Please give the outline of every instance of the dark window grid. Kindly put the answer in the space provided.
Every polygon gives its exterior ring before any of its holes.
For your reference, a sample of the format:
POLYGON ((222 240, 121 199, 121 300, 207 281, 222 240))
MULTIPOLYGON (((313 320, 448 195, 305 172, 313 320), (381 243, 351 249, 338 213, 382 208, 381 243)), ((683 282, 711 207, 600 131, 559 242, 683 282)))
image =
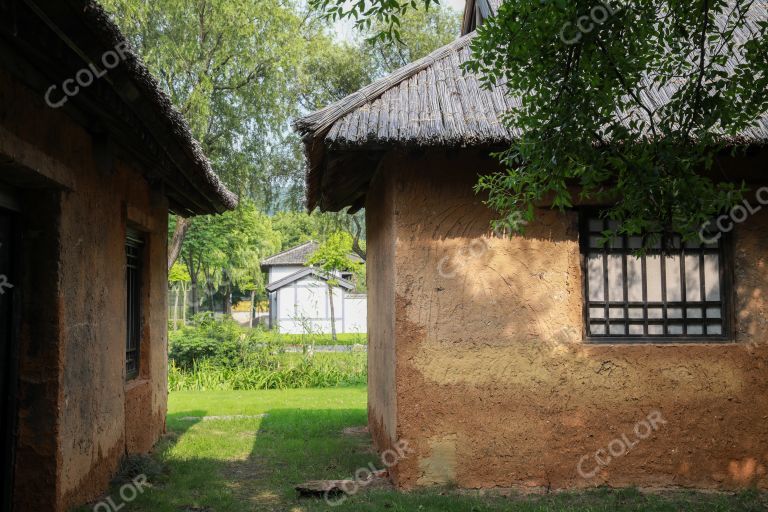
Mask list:
POLYGON ((628 301, 628 256, 633 250, 628 236, 624 235, 608 241, 601 247, 592 247, 592 237, 602 237, 604 231, 609 229, 608 220, 602 220, 600 231, 591 229, 587 218, 584 231, 587 256, 599 254, 602 260, 603 274, 603 292, 608 301, 589 301, 589 277, 585 279, 587 330, 588 336, 595 338, 627 338, 638 337, 683 339, 689 336, 688 325, 700 326, 703 333, 690 335, 697 338, 724 338, 727 325, 725 290, 723 246, 713 247, 709 245, 683 242, 679 236, 672 237, 671 244, 669 237, 662 237, 657 248, 648 250, 641 258, 642 302, 628 301), (718 257, 720 301, 706 301, 705 255, 714 255, 718 257), (662 302, 648 302, 648 278, 646 257, 659 255, 662 302), (611 254, 622 257, 622 301, 611 301, 608 274, 608 258, 611 254), (668 256, 677 256, 680 264, 680 287, 681 301, 667 300, 667 260, 668 256), (696 256, 698 260, 700 301, 688 301, 686 277, 686 256, 696 256), (604 318, 592 319, 590 307, 604 309, 604 318), (629 317, 629 309, 643 308, 643 319, 629 317), (610 318, 611 308, 622 308, 624 318, 610 318), (688 319, 688 308, 701 310, 701 317, 688 319), (643 334, 630 334, 630 325, 643 325, 643 334), (651 325, 663 325, 663 334, 649 334, 651 325), (649 309, 661 309, 662 319, 650 318, 649 309), (720 310, 719 318, 708 318, 708 308, 716 308, 720 310), (682 318, 669 318, 669 309, 680 309, 682 318), (603 325, 604 334, 592 334, 592 325, 603 325), (624 334, 620 335, 611 332, 611 325, 623 326, 624 334), (720 334, 709 334, 708 325, 720 325, 720 334), (670 326, 682 328, 682 334, 670 333, 670 326))
POLYGON ((130 379, 138 376, 139 367, 141 329, 141 302, 140 298, 141 264, 141 253, 142 249, 141 242, 130 237, 126 244, 127 263, 126 268, 127 298, 127 316, 126 361, 126 378, 130 379))

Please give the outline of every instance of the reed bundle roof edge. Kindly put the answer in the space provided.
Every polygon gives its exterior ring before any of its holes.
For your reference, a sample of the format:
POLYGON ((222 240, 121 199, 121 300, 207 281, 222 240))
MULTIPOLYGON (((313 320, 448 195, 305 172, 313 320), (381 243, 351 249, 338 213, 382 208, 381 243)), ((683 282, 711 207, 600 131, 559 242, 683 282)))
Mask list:
MULTIPOLYGON (((294 127, 303 138, 306 159, 307 207, 336 210, 349 206, 361 207, 363 200, 357 190, 345 198, 330 197, 336 194, 332 189, 343 182, 341 175, 346 172, 350 181, 359 179, 361 158, 350 158, 347 163, 338 163, 345 154, 391 148, 479 148, 504 146, 521 135, 521 131, 502 123, 503 115, 520 105, 519 99, 511 97, 503 86, 483 87, 477 75, 464 71, 463 65, 471 58, 471 44, 476 32, 472 32, 381 79, 326 107, 294 121, 294 127), (333 184, 323 177, 329 162, 329 154, 333 155, 333 184)), ((648 80, 642 85, 644 102, 651 112, 668 103, 676 90, 675 84, 660 89, 648 80)), ((766 145, 768 141, 768 112, 755 125, 732 138, 728 142, 766 145)), ((758 33, 757 23, 768 18, 768 11, 765 3, 754 3, 749 14, 747 27, 735 36, 744 41, 758 33)), ((637 112, 626 113, 620 116, 627 125, 635 118, 645 115, 638 107, 637 112)), ((726 66, 731 71, 740 59, 735 55, 726 66)))

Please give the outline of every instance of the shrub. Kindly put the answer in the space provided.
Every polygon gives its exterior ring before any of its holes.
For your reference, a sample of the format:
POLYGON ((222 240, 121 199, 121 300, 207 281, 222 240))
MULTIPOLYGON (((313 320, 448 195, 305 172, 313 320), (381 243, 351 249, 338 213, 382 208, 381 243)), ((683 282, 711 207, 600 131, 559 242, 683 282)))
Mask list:
POLYGON ((206 360, 195 363, 191 370, 182 369, 172 364, 169 369, 169 391, 219 391, 329 387, 367 384, 367 364, 365 354, 357 354, 342 354, 304 355, 300 355, 299 361, 291 361, 287 354, 279 358, 276 366, 269 367, 253 365, 240 367, 223 367, 206 360))
POLYGON ((236 322, 226 318, 216 318, 210 313, 194 316, 191 326, 169 333, 169 387, 170 391, 189 390, 237 390, 324 387, 367 383, 367 361, 365 353, 349 353, 313 354, 311 350, 305 350, 303 354, 285 354, 283 335, 241 328, 236 322))
POLYGON ((193 367, 195 361, 208 360, 214 360, 218 365, 230 366, 243 364, 250 357, 256 346, 249 334, 235 322, 229 318, 216 319, 211 313, 202 313, 192 318, 192 325, 169 333, 169 359, 182 368, 188 369, 193 367))

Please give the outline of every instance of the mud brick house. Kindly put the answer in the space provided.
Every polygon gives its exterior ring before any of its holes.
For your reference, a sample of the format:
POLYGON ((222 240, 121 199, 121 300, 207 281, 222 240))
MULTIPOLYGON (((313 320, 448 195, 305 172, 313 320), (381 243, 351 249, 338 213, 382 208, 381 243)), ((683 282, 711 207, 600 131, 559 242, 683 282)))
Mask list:
MULTIPOLYGON (((605 225, 582 205, 560 214, 543 204, 524 235, 499 238, 488 234, 492 214, 472 190, 479 173, 497 169, 488 154, 516 137, 499 120, 500 113, 515 106, 502 89, 482 90, 475 76, 463 74, 459 65, 468 58, 474 28, 498 6, 481 0, 467 5, 463 37, 295 124, 306 146, 309 209, 367 209, 369 313, 369 426, 380 451, 403 439, 414 452, 391 472, 401 489, 451 482, 466 488, 510 487, 575 488, 604 484, 612 486, 730 488, 754 485, 768 489, 768 209, 763 207, 745 222, 736 225, 730 235, 709 245, 686 244, 674 239, 637 260, 632 250, 639 240, 618 240, 609 251, 595 242, 605 225)), ((768 122, 763 118, 761 126, 742 136, 755 147, 744 159, 721 161, 727 176, 759 188, 768 178, 768 122)), ((756 3, 752 14, 765 18, 765 3, 756 3)))
POLYGON ((166 410, 166 356, 167 224, 169 210, 185 216, 221 212, 235 206, 235 198, 219 183, 184 122, 99 6, 87 1, 4 1, 0 1, 0 287, 0 380, 2 452, 2 510, 61 511, 96 498, 104 491, 124 455, 148 451, 164 431, 166 410))

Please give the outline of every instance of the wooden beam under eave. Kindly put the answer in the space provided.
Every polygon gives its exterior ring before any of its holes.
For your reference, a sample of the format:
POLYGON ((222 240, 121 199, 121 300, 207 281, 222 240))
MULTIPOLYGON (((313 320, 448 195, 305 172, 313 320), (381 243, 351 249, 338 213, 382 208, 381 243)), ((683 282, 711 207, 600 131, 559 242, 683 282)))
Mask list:
POLYGON ((359 207, 361 201, 364 201, 370 182, 379 166, 383 153, 367 151, 357 151, 341 155, 335 154, 327 155, 325 168, 322 175, 320 208, 324 211, 339 211, 347 207, 359 207))

